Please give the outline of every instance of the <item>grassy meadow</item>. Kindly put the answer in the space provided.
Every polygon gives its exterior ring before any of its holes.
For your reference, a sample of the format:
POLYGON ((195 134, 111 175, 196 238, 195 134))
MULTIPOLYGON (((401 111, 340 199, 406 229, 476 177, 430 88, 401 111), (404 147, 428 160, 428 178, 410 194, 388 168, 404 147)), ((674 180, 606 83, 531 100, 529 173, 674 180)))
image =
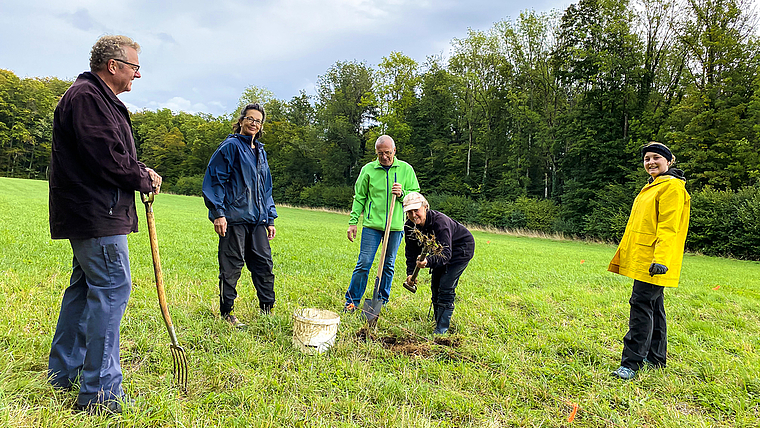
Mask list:
POLYGON ((0 427, 244 427, 251 426, 320 427, 642 427, 760 427, 760 263, 687 254, 679 288, 666 290, 669 337, 669 366, 663 370, 644 369, 630 383, 609 377, 619 362, 627 322, 631 280, 606 272, 614 246, 475 232, 476 255, 460 281, 450 340, 433 343, 426 272, 416 295, 399 285, 404 269, 402 246, 390 303, 384 308, 374 340, 361 340, 358 333, 364 324, 359 316, 342 314, 336 345, 323 355, 305 356, 291 345, 293 311, 306 306, 339 312, 360 245, 346 240, 348 215, 281 207, 272 249, 275 265, 277 302, 272 316, 260 316, 254 288, 245 270, 239 285, 235 312, 250 328, 238 332, 218 318, 216 239, 201 198, 158 194, 154 206, 161 257, 170 310, 181 342, 190 360, 189 390, 185 395, 172 384, 169 339, 159 312, 143 205, 138 205, 141 233, 129 235, 133 290, 120 332, 125 391, 136 401, 125 414, 108 419, 71 412, 77 393, 56 391, 46 383, 47 356, 72 261, 69 243, 49 238, 46 182, 0 178, 0 389, 0 427), (572 405, 579 406, 571 422, 572 405))

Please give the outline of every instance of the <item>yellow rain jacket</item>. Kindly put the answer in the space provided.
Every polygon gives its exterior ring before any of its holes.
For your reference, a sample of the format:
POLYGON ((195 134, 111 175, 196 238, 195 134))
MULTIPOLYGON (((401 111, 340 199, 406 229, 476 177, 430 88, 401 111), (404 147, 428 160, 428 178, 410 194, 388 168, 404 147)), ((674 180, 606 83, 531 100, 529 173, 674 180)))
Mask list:
POLYGON ((685 181, 663 173, 642 189, 636 198, 622 239, 612 260, 609 265, 608 270, 637 280, 665 287, 678 287, 685 243, 690 215, 690 197, 685 188, 685 181), (650 276, 649 269, 651 263, 657 263, 669 267, 666 274, 650 276))

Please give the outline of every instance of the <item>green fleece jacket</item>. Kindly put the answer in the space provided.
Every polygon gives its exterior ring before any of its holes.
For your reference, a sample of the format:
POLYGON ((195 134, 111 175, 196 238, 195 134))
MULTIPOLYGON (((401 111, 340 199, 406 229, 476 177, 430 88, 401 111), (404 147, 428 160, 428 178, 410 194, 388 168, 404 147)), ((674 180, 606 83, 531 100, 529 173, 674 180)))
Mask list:
MULTIPOLYGON (((404 196, 410 192, 419 192, 420 188, 416 175, 411 165, 394 157, 394 161, 388 171, 376 160, 367 164, 362 168, 355 184, 355 193, 350 216, 349 225, 357 225, 360 218, 363 214, 363 226, 378 230, 384 230, 386 225, 386 219, 392 197, 391 189, 394 182, 401 183, 404 196)), ((391 226, 391 231, 403 231, 404 217, 402 202, 403 198, 396 198, 391 226)))

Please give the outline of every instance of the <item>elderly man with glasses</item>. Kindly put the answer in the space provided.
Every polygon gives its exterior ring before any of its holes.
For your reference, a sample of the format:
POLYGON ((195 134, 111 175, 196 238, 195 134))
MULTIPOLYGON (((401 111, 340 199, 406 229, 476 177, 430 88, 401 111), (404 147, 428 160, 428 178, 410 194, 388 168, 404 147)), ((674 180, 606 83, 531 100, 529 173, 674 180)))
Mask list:
POLYGON ((90 59, 90 71, 81 74, 60 100, 54 114, 51 161, 49 184, 49 219, 52 239, 69 239, 73 252, 72 272, 69 285, 65 291, 49 357, 49 381, 53 386, 65 389, 80 388, 75 408, 92 412, 120 413, 125 400, 119 350, 119 328, 131 291, 131 279, 127 235, 138 230, 135 191, 158 193, 162 177, 138 161, 128 109, 116 96, 131 90, 132 80, 140 77, 138 61, 139 45, 126 36, 103 36, 93 46, 90 59))
POLYGON ((357 309, 366 288, 371 267, 377 250, 381 243, 387 222, 391 223, 385 260, 379 262, 384 263, 382 279, 380 286, 380 295, 384 304, 388 302, 394 273, 394 264, 398 248, 403 237, 404 216, 401 203, 404 195, 409 192, 418 192, 420 188, 415 172, 411 165, 395 157, 396 151, 395 143, 389 135, 383 135, 378 138, 375 144, 377 159, 365 165, 361 170, 355 184, 355 192, 347 234, 348 239, 353 243, 357 235, 357 226, 361 217, 363 224, 359 257, 351 278, 350 284, 345 296, 345 312, 352 312, 357 309), (397 196, 393 212, 393 218, 388 218, 393 193, 397 196))

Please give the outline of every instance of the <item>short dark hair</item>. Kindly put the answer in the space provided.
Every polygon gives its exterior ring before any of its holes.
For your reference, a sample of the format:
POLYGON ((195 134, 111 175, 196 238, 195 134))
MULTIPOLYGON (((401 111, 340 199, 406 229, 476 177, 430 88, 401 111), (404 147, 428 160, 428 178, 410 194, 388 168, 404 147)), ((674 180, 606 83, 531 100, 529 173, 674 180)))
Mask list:
MULTIPOLYGON (((253 104, 248 104, 240 111, 237 119, 233 127, 233 133, 240 133, 241 129, 241 122, 246 116, 247 110, 254 110, 259 111, 262 115, 262 126, 267 115, 266 114, 263 106, 258 103, 251 103, 253 104)), ((256 135, 255 134, 254 139, 257 139, 261 137, 262 131, 263 128, 260 128, 256 135)))

